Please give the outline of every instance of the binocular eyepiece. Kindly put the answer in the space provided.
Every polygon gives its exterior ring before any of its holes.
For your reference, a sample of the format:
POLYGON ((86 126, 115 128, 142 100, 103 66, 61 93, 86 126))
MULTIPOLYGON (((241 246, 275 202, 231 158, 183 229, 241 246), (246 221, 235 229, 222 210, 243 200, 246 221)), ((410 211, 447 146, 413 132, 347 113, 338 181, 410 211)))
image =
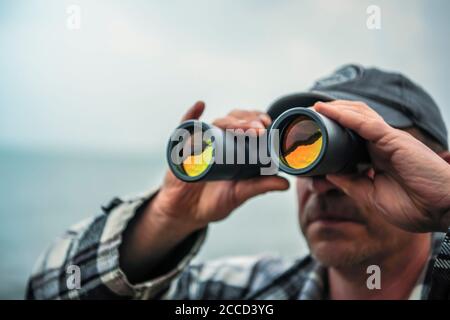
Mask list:
POLYGON ((301 176, 312 176, 355 171, 358 163, 369 162, 364 140, 350 130, 310 108, 294 107, 285 111, 275 118, 269 129, 263 135, 249 134, 240 130, 234 131, 221 129, 203 122, 195 120, 190 120, 182 123, 171 136, 167 148, 167 158, 170 168, 176 177, 187 182, 218 180, 233 180, 250 178, 260 175, 272 175, 277 174, 279 170, 292 175, 301 176))

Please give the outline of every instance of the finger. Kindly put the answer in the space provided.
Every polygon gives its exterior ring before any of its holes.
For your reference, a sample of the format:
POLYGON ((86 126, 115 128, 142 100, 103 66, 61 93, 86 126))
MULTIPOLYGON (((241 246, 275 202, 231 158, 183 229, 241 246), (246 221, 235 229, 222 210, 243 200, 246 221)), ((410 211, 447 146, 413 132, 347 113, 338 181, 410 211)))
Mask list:
POLYGON ((182 122, 188 120, 195 119, 199 119, 201 115, 202 115, 205 108, 205 103, 202 101, 198 101, 191 107, 188 110, 182 118, 182 122))
POLYGON ((370 117, 382 119, 382 118, 376 111, 371 108, 366 104, 362 102, 357 101, 335 100, 336 101, 326 102, 317 102, 314 106, 314 108, 318 105, 324 104, 334 106, 340 110, 350 110, 364 115, 368 117, 370 117))
POLYGON ((345 100, 337 99, 339 100, 334 100, 326 102, 323 102, 329 104, 342 105, 353 106, 364 109, 365 108, 371 109, 365 102, 353 100, 345 100))
POLYGON ((266 127, 270 126, 272 122, 272 120, 269 115, 263 112, 255 110, 254 111, 242 110, 237 109, 230 112, 229 115, 239 119, 250 120, 254 120, 261 121, 264 125, 266 127))
POLYGON ((258 120, 252 120, 250 121, 236 118, 231 116, 226 117, 217 119, 212 123, 216 126, 220 128, 225 130, 230 129, 234 130, 241 129, 248 133, 252 134, 252 131, 258 134, 266 131, 264 124, 258 120))
POLYGON ((355 108, 354 106, 340 105, 319 102, 314 105, 314 109, 318 112, 338 122, 343 126, 352 130, 365 139, 374 142, 379 140, 393 130, 378 114, 369 112, 360 108, 355 108))
POLYGON ((259 116, 260 119, 262 120, 266 127, 268 127, 272 124, 272 120, 270 116, 268 114, 264 113, 260 113, 259 116))
POLYGON ((259 177, 246 180, 242 180, 237 182, 234 188, 235 197, 236 201, 240 204, 249 199, 258 195, 271 191, 283 191, 289 189, 289 182, 287 179, 277 176, 271 176, 269 177, 259 177))
POLYGON ((345 100, 332 100, 334 101, 325 102, 329 104, 342 105, 346 105, 360 107, 364 108, 364 106, 368 106, 363 102, 361 101, 345 100))
POLYGON ((369 202, 373 194, 374 187, 373 182, 367 175, 357 175, 353 176, 349 175, 334 175, 330 174, 325 177, 329 181, 341 190, 347 195, 353 199, 366 203, 370 203, 369 202))

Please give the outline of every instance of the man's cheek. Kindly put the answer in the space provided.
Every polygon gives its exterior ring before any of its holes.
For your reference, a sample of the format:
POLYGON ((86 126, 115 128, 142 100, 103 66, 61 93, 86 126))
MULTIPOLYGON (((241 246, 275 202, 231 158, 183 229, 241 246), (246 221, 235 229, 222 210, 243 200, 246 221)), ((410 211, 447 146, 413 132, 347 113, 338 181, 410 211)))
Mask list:
POLYGON ((312 179, 308 178, 297 178, 297 184, 296 182, 297 188, 297 192, 299 207, 300 211, 303 211, 305 207, 306 203, 308 199, 311 194, 311 187, 312 179))
POLYGON ((301 229, 305 236, 306 236, 308 226, 307 222, 307 218, 315 209, 316 211, 314 204, 314 195, 310 193, 307 193, 308 195, 307 199, 304 201, 303 205, 300 205, 298 216, 300 224, 301 229))

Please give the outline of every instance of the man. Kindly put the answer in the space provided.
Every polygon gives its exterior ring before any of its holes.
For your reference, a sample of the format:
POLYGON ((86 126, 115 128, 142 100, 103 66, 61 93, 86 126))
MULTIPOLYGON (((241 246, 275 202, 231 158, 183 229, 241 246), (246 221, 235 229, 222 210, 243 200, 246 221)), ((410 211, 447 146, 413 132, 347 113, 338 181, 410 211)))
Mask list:
MULTIPOLYGON (((287 179, 276 176, 266 176, 243 181, 202 182, 187 184, 178 180, 169 172, 158 192, 129 200, 115 199, 104 209, 105 213, 72 228, 45 253, 37 266, 29 283, 27 297, 37 299, 70 298, 207 299, 449 299, 450 277, 450 237, 438 233, 447 231, 450 225, 450 154, 447 150, 447 132, 439 110, 428 94, 402 75, 347 64, 329 77, 317 82, 303 102, 304 107, 313 106, 316 111, 353 130, 366 140, 372 164, 369 170, 355 174, 297 179, 300 225, 312 255, 292 261, 266 256, 232 259, 195 265, 189 263, 202 244, 209 223, 223 219, 246 200, 269 191, 286 190, 289 186, 287 179), (66 268, 71 265, 79 265, 81 273, 81 289, 68 289, 66 268), (374 289, 367 285, 367 269, 373 265, 381 271, 381 289, 374 289), (320 102, 313 98, 323 95, 337 99, 330 102, 320 102)), ((217 127, 243 129, 253 128, 263 131, 273 120, 264 112, 236 110, 214 122, 217 127)), ((182 119, 198 119, 204 110, 204 104, 198 101, 182 119)), ((280 112, 279 107, 273 107, 269 113, 280 112)))

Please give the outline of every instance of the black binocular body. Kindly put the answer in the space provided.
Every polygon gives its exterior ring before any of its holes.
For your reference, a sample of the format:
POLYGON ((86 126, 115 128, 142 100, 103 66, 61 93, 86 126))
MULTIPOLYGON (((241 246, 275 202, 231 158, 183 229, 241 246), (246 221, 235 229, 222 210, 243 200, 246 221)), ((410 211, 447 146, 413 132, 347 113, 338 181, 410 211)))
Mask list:
POLYGON ((167 146, 167 160, 171 170, 177 178, 187 182, 221 180, 230 180, 245 179, 261 175, 274 175, 281 171, 291 175, 302 176, 318 176, 334 173, 353 172, 359 163, 368 163, 369 159, 364 140, 352 131, 308 107, 297 107, 295 102, 297 95, 283 98, 274 103, 268 112, 273 121, 269 129, 262 135, 240 131, 223 130, 219 128, 197 120, 190 120, 182 123, 173 133, 167 146))

